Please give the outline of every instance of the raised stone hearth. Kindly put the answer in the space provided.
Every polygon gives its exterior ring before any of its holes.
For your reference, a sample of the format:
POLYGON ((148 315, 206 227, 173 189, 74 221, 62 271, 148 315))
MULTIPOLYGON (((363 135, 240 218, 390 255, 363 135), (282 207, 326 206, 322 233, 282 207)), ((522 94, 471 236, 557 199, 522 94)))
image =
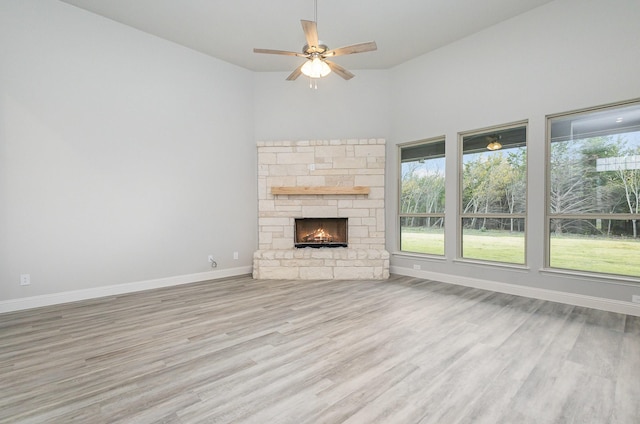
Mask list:
POLYGON ((334 140, 258 142, 259 250, 254 253, 253 276, 258 279, 386 279, 389 275, 389 253, 385 250, 384 201, 385 142, 381 139, 361 140, 334 140), (294 218, 348 218, 348 246, 331 248, 294 248, 294 218))

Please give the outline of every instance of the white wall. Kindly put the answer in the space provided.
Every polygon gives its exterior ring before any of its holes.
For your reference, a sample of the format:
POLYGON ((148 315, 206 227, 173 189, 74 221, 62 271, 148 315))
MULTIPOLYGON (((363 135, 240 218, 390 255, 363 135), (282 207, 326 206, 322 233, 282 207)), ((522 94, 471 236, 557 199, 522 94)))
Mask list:
POLYGON ((448 196, 446 207, 446 260, 429 260, 398 254, 392 256, 392 271, 414 273, 413 265, 421 265, 426 274, 445 275, 454 282, 459 277, 492 281, 630 302, 632 294, 640 294, 639 284, 598 278, 566 277, 551 273, 543 273, 544 211, 545 115, 640 97, 640 53, 638 41, 640 37, 640 3, 636 0, 558 0, 397 67, 392 70, 392 126, 387 161, 389 165, 387 205, 388 250, 396 253, 397 225, 397 144, 442 135, 446 135, 447 173, 447 194, 456 194, 458 185, 457 165, 459 132, 522 120, 529 120, 528 146, 529 170, 528 245, 528 269, 517 270, 472 264, 456 261, 456 195, 448 196))
POLYGON ((386 138, 390 132, 389 71, 361 70, 351 70, 356 76, 347 82, 333 73, 318 82, 318 90, 309 88, 308 78, 301 76, 295 81, 286 81, 289 72, 255 73, 255 140, 269 141, 280 140, 345 139, 386 138))
POLYGON ((214 254, 221 269, 250 269, 252 254, 256 247, 256 157, 253 135, 253 73, 154 37, 58 1, 12 0, 0 2, 0 301, 172 277, 211 276, 207 255, 214 254), (31 286, 19 286, 19 274, 31 274, 31 286), (239 251, 239 260, 232 260, 232 251, 239 251))

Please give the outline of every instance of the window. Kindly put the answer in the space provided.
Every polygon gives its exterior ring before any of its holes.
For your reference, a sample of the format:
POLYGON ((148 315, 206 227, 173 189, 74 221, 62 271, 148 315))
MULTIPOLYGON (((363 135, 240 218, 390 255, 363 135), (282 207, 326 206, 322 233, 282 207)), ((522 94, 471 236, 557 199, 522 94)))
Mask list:
POLYGON ((547 267, 627 276, 640 277, 640 241, 638 235, 638 221, 640 217, 640 102, 636 102, 549 117, 547 122, 548 134, 547 222, 548 228, 548 238, 547 267))
POLYGON ((461 166, 460 220, 461 236, 460 257, 468 259, 518 264, 525 264, 526 179, 526 124, 520 123, 514 125, 476 132, 461 134, 462 151, 461 166))
POLYGON ((443 138, 439 138, 400 146, 400 203, 399 207, 400 215, 400 251, 440 255, 444 255, 444 221, 445 189, 445 142, 443 138))

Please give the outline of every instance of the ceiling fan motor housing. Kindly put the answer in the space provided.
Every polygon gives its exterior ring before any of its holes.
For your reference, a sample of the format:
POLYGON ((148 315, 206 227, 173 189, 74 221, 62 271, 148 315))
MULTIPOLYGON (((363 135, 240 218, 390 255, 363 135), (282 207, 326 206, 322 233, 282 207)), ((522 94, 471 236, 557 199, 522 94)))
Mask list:
POLYGON ((310 54, 316 53, 321 54, 329 50, 327 45, 323 44, 320 40, 317 46, 310 46, 307 44, 305 44, 302 50, 303 53, 307 55, 312 55, 310 54))

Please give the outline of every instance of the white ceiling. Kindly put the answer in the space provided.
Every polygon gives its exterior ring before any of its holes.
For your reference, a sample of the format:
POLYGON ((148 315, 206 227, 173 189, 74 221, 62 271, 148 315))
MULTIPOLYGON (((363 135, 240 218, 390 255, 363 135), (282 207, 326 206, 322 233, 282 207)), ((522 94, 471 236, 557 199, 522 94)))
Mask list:
MULTIPOLYGON (((149 33, 253 71, 290 71, 304 59, 293 56, 278 56, 252 53, 254 47, 300 52, 305 42, 300 19, 314 20, 314 0, 60 0, 149 33)), ((319 38, 331 48, 369 41, 377 41, 378 51, 338 57, 335 62, 349 69, 387 69, 517 15, 553 0, 376 0, 318 0, 317 13, 319 38)))

